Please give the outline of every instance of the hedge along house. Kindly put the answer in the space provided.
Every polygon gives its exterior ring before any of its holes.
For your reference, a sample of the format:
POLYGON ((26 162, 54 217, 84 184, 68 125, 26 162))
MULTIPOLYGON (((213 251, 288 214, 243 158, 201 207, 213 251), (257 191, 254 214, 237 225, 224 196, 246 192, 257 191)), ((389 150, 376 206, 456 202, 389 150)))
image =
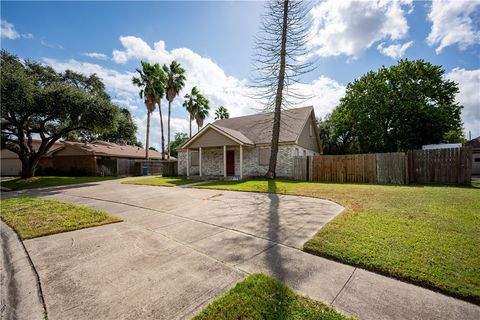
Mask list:
MULTIPOLYGON (((213 123, 209 124, 184 144, 178 148, 178 174, 186 176, 237 178, 264 176, 268 170, 270 157, 273 121, 273 112, 269 112, 227 119, 218 120, 213 123)), ((320 141, 313 106, 282 111, 276 173, 278 177, 285 177, 289 178, 293 176, 293 160, 295 156, 322 154, 320 141)))

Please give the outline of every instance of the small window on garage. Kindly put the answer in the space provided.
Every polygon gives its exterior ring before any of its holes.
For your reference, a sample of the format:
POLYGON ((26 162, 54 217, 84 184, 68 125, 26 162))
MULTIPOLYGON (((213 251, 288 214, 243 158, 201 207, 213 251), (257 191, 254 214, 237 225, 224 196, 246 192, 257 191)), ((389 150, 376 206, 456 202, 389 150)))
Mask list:
POLYGON ((269 148, 262 148, 258 149, 258 161, 259 165, 269 165, 270 155, 271 149, 269 148))
POLYGON ((199 153, 196 151, 192 152, 191 151, 190 156, 191 160, 190 161, 191 166, 198 166, 199 164, 199 153))

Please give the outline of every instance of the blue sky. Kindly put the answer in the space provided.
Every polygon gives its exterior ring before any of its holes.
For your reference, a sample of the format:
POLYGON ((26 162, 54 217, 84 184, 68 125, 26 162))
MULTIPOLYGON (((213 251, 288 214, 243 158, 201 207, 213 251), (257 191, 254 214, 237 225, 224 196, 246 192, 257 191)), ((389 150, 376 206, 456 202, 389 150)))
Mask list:
MULTIPOLYGON (((49 64, 59 70, 71 69, 87 73, 95 72, 103 78, 114 101, 121 106, 131 110, 139 126, 138 137, 144 141, 145 109, 129 81, 141 59, 165 64, 176 58, 187 70, 187 88, 174 103, 172 127, 174 132, 188 130, 187 114, 181 107, 182 97, 195 84, 210 100, 213 108, 225 104, 233 116, 252 113, 260 106, 249 98, 248 78, 250 73, 254 42, 263 9, 263 2, 11 2, 1 1, 2 32, 1 47, 23 58, 28 58, 49 64)), ((318 62, 318 68, 303 79, 305 83, 300 89, 315 96, 307 104, 314 104, 317 116, 322 116, 331 111, 344 93, 346 84, 370 70, 395 63, 399 58, 424 59, 443 66, 447 77, 458 82, 461 90, 458 100, 465 106, 463 118, 466 128, 475 136, 480 135, 480 1, 435 3, 401 0, 396 2, 382 1, 367 1, 359 2, 327 0, 315 3, 311 13, 313 23, 312 39, 308 49, 318 62)), ((158 119, 153 121, 154 131, 152 138, 155 145, 159 142, 158 119)))

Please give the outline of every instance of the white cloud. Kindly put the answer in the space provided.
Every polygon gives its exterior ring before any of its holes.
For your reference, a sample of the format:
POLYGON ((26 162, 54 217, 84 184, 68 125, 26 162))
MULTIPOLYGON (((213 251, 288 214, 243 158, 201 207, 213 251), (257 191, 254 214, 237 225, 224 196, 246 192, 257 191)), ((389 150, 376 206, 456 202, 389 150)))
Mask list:
POLYGON ((1 20, 0 23, 1 30, 0 28, 0 30, 1 38, 14 39, 15 39, 21 36, 20 35, 15 29, 14 25, 10 23, 5 20, 1 20))
MULTIPOLYGON (((178 48, 167 51, 163 41, 158 41, 152 48, 140 38, 132 37, 121 37, 122 50, 115 50, 113 54, 113 60, 122 64, 132 60, 142 60, 161 63, 168 63, 174 59, 178 61, 186 70, 187 78, 185 89, 180 93, 180 97, 174 100, 172 107, 171 129, 173 138, 175 132, 189 132, 188 114, 182 109, 183 97, 193 86, 198 86, 199 90, 210 100, 210 117, 206 120, 206 124, 213 120, 215 109, 222 104, 227 107, 231 117, 254 113, 262 107, 260 103, 251 98, 252 90, 248 85, 247 81, 226 75, 222 68, 210 59, 201 56, 187 48, 178 48)), ((135 72, 122 72, 104 67, 98 64, 78 61, 73 59, 62 61, 49 58, 43 58, 44 62, 53 67, 58 71, 64 71, 68 69, 86 74, 96 73, 104 82, 111 96, 114 103, 131 111, 138 128, 137 136, 140 141, 145 142, 146 120, 145 108, 142 101, 138 95, 138 89, 130 82, 135 72)), ((345 92, 345 87, 334 80, 323 76, 309 84, 297 85, 296 89, 302 94, 312 96, 310 100, 306 101, 301 105, 314 105, 317 116, 323 116, 327 113, 331 112, 345 92)), ((158 148, 160 141, 158 108, 152 116, 151 125, 151 137, 152 145, 158 148)), ((164 125, 166 131, 166 120, 167 104, 164 100, 161 107, 164 114, 164 125)), ((192 130, 195 134, 197 129, 196 123, 192 123, 192 130)))
POLYGON ((464 106, 462 113, 462 119, 464 123, 464 127, 468 139, 468 132, 472 131, 472 138, 480 136, 480 95, 479 91, 480 87, 480 69, 470 70, 466 70, 462 68, 455 68, 445 75, 446 78, 458 83, 460 91, 457 95, 457 102, 464 106))
MULTIPOLYGON (((226 75, 222 68, 210 59, 203 57, 187 48, 178 48, 168 51, 163 41, 154 42, 153 48, 142 39, 132 36, 123 36, 119 38, 124 49, 118 49, 113 51, 113 60, 118 63, 123 64, 132 59, 137 60, 142 60, 154 63, 167 64, 174 60, 178 62, 185 68, 187 76, 186 86, 179 96, 183 97, 193 86, 197 86, 204 95, 209 99, 213 114, 215 108, 221 105, 225 105, 229 110, 231 116, 237 116, 252 112, 252 111, 261 107, 256 102, 249 98, 251 91, 248 87, 245 80, 240 80, 234 77, 226 75)), ((174 105, 177 108, 181 107, 180 99, 176 99, 174 105)))
POLYGON ((41 39, 40 41, 41 45, 42 45, 49 48, 56 49, 64 49, 62 45, 56 43, 52 43, 45 41, 47 40, 41 39))
POLYGON ((84 52, 86 53, 82 53, 82 55, 92 58, 100 60, 106 60, 108 59, 107 55, 103 54, 104 53, 90 52, 84 52))
POLYGON ((327 113, 331 113, 338 104, 340 100, 345 94, 346 88, 345 86, 330 78, 323 76, 319 76, 321 77, 307 84, 297 84, 295 87, 300 94, 312 97, 305 101, 304 105, 313 105, 315 110, 315 115, 318 117, 324 117, 327 113))
POLYGON ((431 31, 426 40, 430 46, 437 46, 436 53, 440 54, 445 47, 457 44, 462 51, 469 46, 480 42, 480 34, 478 27, 474 20, 478 18, 478 9, 480 5, 480 0, 473 0, 463 1, 459 0, 451 1, 445 1, 433 0, 428 18, 432 23, 431 31), (476 11, 476 18, 473 16, 476 11))
POLYGON ((50 58, 43 58, 44 62, 60 72, 67 70, 67 69, 89 75, 95 73, 101 78, 108 89, 119 95, 124 97, 129 94, 138 96, 138 90, 132 83, 132 78, 134 74, 130 72, 121 72, 103 67, 97 64, 82 62, 73 59, 62 61, 50 58))
POLYGON ((408 48, 409 48, 413 45, 414 41, 410 41, 403 44, 392 44, 388 46, 385 46, 385 42, 380 43, 377 47, 378 50, 384 55, 392 58, 393 59, 397 59, 403 56, 408 48))
POLYGON ((404 39, 407 35, 409 28, 406 17, 413 9, 412 0, 389 1, 385 0, 367 1, 349 1, 326 0, 313 7, 310 13, 312 18, 312 26, 311 39, 309 45, 315 54, 322 57, 344 55, 349 57, 356 58, 366 49, 371 47, 375 43, 382 40, 397 40, 404 39))

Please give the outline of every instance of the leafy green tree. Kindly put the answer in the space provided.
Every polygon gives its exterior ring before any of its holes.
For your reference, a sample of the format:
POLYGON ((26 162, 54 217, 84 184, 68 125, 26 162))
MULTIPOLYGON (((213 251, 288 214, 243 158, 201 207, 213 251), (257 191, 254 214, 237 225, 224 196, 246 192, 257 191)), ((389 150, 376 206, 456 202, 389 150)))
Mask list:
POLYGON ((229 113, 226 107, 222 106, 221 106, 217 108, 215 112, 215 120, 222 119, 228 119, 229 117, 229 113))
POLYGON ((120 144, 124 144, 142 146, 141 142, 137 140, 136 134, 137 130, 137 126, 133 120, 130 112, 126 109, 115 106, 114 118, 108 131, 101 133, 97 133, 83 130, 71 131, 64 139, 68 141, 87 142, 91 142, 95 140, 101 140, 120 144))
POLYGON ((167 137, 168 155, 168 159, 170 159, 171 150, 170 149, 170 131, 171 109, 171 105, 174 99, 184 87, 186 78, 184 68, 175 60, 171 62, 170 66, 163 65, 163 70, 166 74, 167 77, 165 85, 166 97, 169 103, 168 110, 168 129, 167 137))
MULTIPOLYGON (((158 64, 151 65, 151 64, 141 61, 142 70, 136 69, 140 77, 132 77, 132 83, 141 88, 139 92, 140 98, 144 99, 144 102, 147 109, 147 119, 146 142, 146 153, 145 158, 149 160, 149 147, 150 125, 150 120, 151 114, 155 109, 155 105, 159 103, 164 94, 165 74, 158 64)), ((163 122, 160 109, 160 117, 162 136, 162 160, 164 156, 164 148, 163 122)))
POLYGON ((455 102, 455 96, 459 90, 456 83, 443 78, 444 72, 441 67, 422 60, 400 60, 397 64, 388 68, 383 67, 376 71, 371 71, 353 82, 348 84, 345 96, 332 114, 331 118, 333 122, 332 138, 344 147, 338 151, 345 152, 393 152, 420 148, 425 144, 432 144, 457 140, 462 128, 460 117, 462 106, 455 102))
POLYGON ((133 145, 137 145, 140 143, 137 139, 136 134, 137 130, 137 126, 132 118, 131 113, 126 109, 120 109, 116 118, 114 122, 114 127, 108 131, 101 134, 96 137, 96 139, 102 140, 115 143, 133 145))
POLYGON ((170 144, 171 155, 174 157, 177 157, 178 153, 177 154, 176 148, 180 146, 190 139, 187 133, 180 132, 176 132, 178 133, 175 133, 174 139, 170 144))
POLYGON ((111 102, 103 83, 95 74, 88 76, 70 71, 59 73, 52 68, 29 60, 21 61, 15 56, 3 50, 0 52, 1 86, 1 146, 17 154, 22 164, 22 178, 29 178, 33 176, 38 162, 60 138, 64 138, 71 132, 81 130, 99 133, 109 129, 114 120, 117 109, 111 102), (35 149, 32 142, 34 138, 40 138, 41 142, 39 148, 35 149))

